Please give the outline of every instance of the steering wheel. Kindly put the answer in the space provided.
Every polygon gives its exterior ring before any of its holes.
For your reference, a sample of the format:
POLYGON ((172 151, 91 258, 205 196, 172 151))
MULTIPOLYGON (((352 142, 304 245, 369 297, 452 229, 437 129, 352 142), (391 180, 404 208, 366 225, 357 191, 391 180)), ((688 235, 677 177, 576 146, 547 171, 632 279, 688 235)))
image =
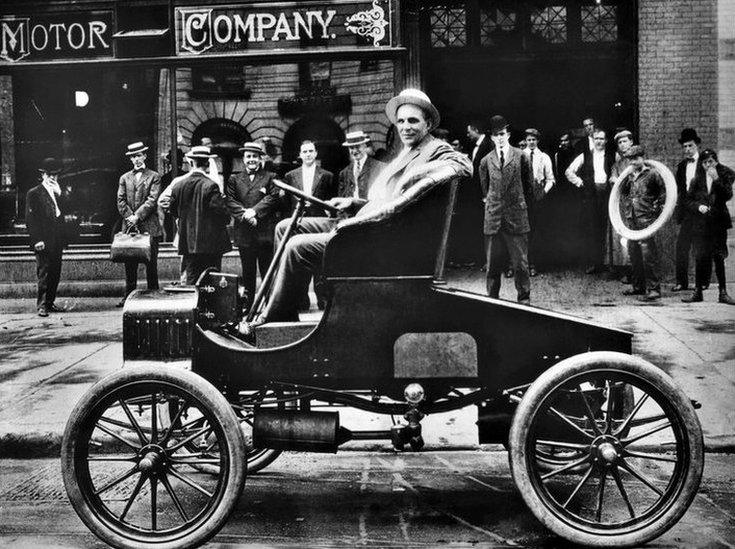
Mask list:
POLYGON ((273 179, 273 183, 280 189, 301 199, 317 205, 327 211, 335 215, 341 213, 341 210, 320 199, 308 194, 297 188, 287 184, 281 180, 273 179))

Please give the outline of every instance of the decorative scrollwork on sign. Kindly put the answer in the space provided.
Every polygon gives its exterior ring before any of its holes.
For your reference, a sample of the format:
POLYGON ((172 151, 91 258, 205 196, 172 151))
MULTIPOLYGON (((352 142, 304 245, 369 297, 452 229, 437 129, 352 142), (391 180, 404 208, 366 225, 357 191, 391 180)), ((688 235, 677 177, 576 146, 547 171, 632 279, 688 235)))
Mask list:
POLYGON ((385 13, 383 9, 379 4, 379 0, 373 0, 373 9, 358 12, 346 19, 345 26, 349 31, 359 36, 372 38, 374 46, 379 46, 382 39, 385 38, 385 27, 389 24, 385 17, 385 13))

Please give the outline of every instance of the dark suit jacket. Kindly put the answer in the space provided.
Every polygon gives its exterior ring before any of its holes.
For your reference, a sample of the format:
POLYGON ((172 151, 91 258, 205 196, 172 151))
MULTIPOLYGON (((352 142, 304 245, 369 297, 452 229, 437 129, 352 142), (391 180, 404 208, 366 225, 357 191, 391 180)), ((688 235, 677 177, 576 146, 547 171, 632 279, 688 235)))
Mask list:
POLYGON ((221 254, 232 249, 226 228, 230 216, 224 197, 221 193, 218 184, 199 171, 194 171, 174 187, 171 195, 170 210, 172 214, 179 219, 179 239, 178 250, 179 254, 209 254, 214 255, 221 254))
POLYGON ((533 174, 528 157, 524 155, 520 149, 511 146, 503 167, 501 170, 498 156, 494 150, 485 156, 480 163, 480 179, 482 187, 488 189, 485 206, 484 229, 484 234, 493 235, 501 231, 514 234, 521 234, 529 232, 530 228, 528 218, 528 205, 532 199, 533 187, 533 174))
POLYGON ((157 200, 161 190, 160 184, 161 178, 157 172, 146 168, 143 173, 138 183, 133 170, 127 172, 120 177, 117 195, 117 204, 118 210, 123 219, 134 214, 138 217, 137 226, 141 232, 146 232, 155 237, 161 236, 163 232, 158 215, 157 200))
MULTIPOLYGON (((484 198, 487 194, 487 188, 482 188, 479 175, 480 164, 483 158, 492 151, 494 150, 494 144, 489 135, 485 134, 485 137, 479 147, 475 157, 472 159, 473 169, 473 179, 478 185, 482 192, 484 198)), ((472 154, 470 150, 470 159, 472 154)))
MULTIPOLYGON (((357 180, 358 194, 359 198, 366 198, 370 187, 375 179, 385 166, 385 164, 368 155, 357 180)), ((352 162, 346 167, 339 172, 339 182, 337 196, 342 197, 354 197, 355 181, 352 162)))
MULTIPOLYGON (((330 199, 336 196, 336 187, 332 173, 316 165, 312 187, 311 194, 315 197, 325 201, 330 199)), ((301 190, 304 190, 302 168, 300 167, 288 172, 285 177, 286 183, 301 190)), ((322 217, 326 215, 323 209, 315 205, 311 204, 305 210, 305 216, 322 217)), ((291 196, 291 210, 295 207, 296 199, 291 196)))
POLYGON ((703 169, 697 171, 685 200, 687 215, 691 217, 693 233, 710 237, 727 230, 732 227, 732 221, 726 203, 733 195, 732 185, 735 180, 735 171, 719 163, 716 168, 719 178, 713 182, 709 193, 707 192, 706 173, 703 169), (710 211, 704 215, 697 210, 700 205, 710 206, 710 211))
POLYGON ((26 205, 25 216, 27 228, 30 236, 30 246, 33 250, 36 243, 43 241, 47 250, 60 249, 66 246, 67 241, 64 223, 64 216, 59 196, 57 202, 62 213, 58 218, 56 214, 56 210, 52 199, 45 187, 40 184, 28 190, 26 197, 26 205))
MULTIPOLYGON (((686 203, 687 198, 686 177, 686 169, 689 162, 685 159, 677 164, 675 178, 677 189, 677 204, 674 218, 677 223, 691 222, 691 214, 688 209, 686 203)), ((705 174, 702 166, 697 162, 695 173, 695 179, 699 176, 705 174)), ((694 181, 691 182, 693 187, 694 181)))
POLYGON ((251 182, 249 175, 244 171, 230 177, 225 188, 227 208, 234 219, 234 241, 238 247, 252 246, 257 242, 272 242, 275 225, 278 220, 276 213, 279 203, 278 189, 273 183, 274 173, 259 168, 251 182), (249 208, 255 209, 258 224, 254 227, 242 219, 243 212, 249 208))

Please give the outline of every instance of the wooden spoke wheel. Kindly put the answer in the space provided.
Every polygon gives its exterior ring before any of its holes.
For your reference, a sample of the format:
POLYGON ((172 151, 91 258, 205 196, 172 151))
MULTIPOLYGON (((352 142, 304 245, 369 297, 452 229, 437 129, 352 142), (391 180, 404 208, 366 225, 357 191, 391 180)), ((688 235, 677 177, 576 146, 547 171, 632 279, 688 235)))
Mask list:
POLYGON ((515 414, 510 433, 511 458, 515 482, 527 504, 536 517, 552 531, 574 543, 605 547, 623 547, 644 543, 661 535, 683 516, 697 492, 703 469, 703 445, 701 427, 690 402, 667 375, 642 359, 616 352, 590 352, 563 361, 543 373, 526 392, 515 414))
POLYGON ((620 175, 610 193, 608 204, 608 213, 611 224, 619 235, 629 240, 639 241, 651 238, 672 216, 677 203, 677 188, 674 176, 668 167, 659 161, 651 160, 645 160, 645 164, 649 167, 656 170, 661 176, 664 183, 666 193, 664 205, 658 218, 645 228, 637 230, 629 228, 621 217, 621 185, 623 181, 633 170, 633 166, 628 166, 620 175))
POLYGON ((124 369, 100 381, 77 404, 67 424, 62 445, 62 473, 68 496, 75 510, 85 524, 101 539, 114 547, 127 548, 155 547, 167 549, 198 546, 216 534, 226 521, 241 494, 246 474, 243 439, 238 420, 226 399, 208 382, 189 371, 157 367, 135 367, 124 369), (201 474, 200 469, 206 466, 216 468, 216 474, 201 474), (176 410, 173 418, 161 413, 162 408, 176 410))

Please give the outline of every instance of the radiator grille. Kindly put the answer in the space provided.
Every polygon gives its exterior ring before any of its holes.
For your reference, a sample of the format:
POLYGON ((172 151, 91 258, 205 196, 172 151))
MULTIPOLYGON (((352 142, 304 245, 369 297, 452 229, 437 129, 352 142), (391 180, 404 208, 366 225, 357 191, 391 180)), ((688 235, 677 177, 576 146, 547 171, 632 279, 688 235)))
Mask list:
POLYGON ((129 359, 152 358, 163 359, 174 359, 190 357, 192 353, 192 338, 193 326, 190 318, 172 317, 165 318, 129 318, 125 319, 123 330, 124 336, 124 358, 129 359))

